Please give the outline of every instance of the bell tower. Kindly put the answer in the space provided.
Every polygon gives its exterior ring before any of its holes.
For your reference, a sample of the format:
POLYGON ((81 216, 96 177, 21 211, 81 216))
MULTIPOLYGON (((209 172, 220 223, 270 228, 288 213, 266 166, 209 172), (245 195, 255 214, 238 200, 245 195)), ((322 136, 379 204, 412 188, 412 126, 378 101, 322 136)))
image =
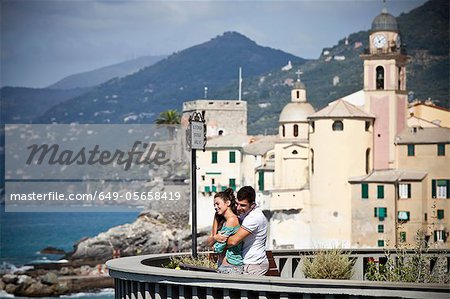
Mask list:
POLYGON ((373 163, 375 170, 386 169, 390 169, 395 167, 395 136, 406 128, 407 108, 406 75, 406 66, 408 58, 402 42, 396 19, 383 8, 382 12, 373 20, 369 38, 369 47, 361 57, 364 61, 364 80, 365 110, 376 116, 373 135, 374 140, 373 163))

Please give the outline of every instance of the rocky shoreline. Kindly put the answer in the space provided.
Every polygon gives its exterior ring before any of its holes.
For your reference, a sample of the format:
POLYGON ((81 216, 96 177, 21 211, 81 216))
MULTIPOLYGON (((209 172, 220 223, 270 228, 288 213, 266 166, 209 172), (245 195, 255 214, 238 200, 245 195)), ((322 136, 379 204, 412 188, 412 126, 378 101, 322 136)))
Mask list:
MULTIPOLYGON (((172 252, 185 252, 191 250, 191 231, 187 225, 189 207, 179 206, 175 209, 161 209, 166 212, 158 213, 154 209, 141 212, 133 223, 121 225, 110 229, 91 238, 85 238, 74 244, 74 251, 65 255, 64 259, 69 261, 65 263, 56 263, 34 264, 31 269, 18 271, 3 275, 0 279, 0 289, 16 296, 33 297, 55 297, 75 293, 91 291, 97 291, 101 289, 114 287, 113 279, 109 275, 104 263, 111 258, 115 257, 172 252)), ((198 244, 204 245, 209 231, 198 231, 198 244)), ((46 252, 55 252, 62 253, 56 248, 46 248, 46 252)), ((200 250, 207 249, 201 246, 200 250)))

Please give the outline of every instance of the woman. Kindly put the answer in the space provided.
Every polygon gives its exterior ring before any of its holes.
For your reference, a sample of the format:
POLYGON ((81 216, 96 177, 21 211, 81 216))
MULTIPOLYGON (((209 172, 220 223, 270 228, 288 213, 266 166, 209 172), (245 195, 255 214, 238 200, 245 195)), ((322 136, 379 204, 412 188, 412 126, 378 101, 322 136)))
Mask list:
POLYGON ((233 247, 227 247, 226 243, 214 242, 214 235, 218 233, 228 236, 235 234, 240 227, 236 209, 236 201, 233 189, 229 188, 224 191, 215 194, 214 199, 214 207, 216 211, 213 227, 212 234, 209 239, 210 244, 216 253, 220 253, 218 261, 218 268, 216 272, 228 274, 242 274, 243 270, 242 243, 239 244, 233 247))

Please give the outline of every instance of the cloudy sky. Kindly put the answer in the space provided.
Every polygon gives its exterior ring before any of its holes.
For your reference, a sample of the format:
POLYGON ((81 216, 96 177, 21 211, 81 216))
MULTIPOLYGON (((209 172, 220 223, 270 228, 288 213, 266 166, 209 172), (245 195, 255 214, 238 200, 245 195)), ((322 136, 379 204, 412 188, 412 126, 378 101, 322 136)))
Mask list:
MULTIPOLYGON (((226 31, 238 31, 261 45, 273 47, 306 58, 318 58, 322 48, 336 44, 338 40, 356 31, 369 29, 373 18, 382 10, 383 2, 379 0, 278 1, 152 1, 108 0, 90 1, 86 0, 70 1, 66 0, 52 1, 30 0, 1 0, 1 86, 7 85, 33 87, 45 87, 68 75, 124 61, 139 56, 169 54, 206 41, 226 31)), ((388 11, 396 16, 421 5, 426 0, 392 0, 387 2, 388 11)))

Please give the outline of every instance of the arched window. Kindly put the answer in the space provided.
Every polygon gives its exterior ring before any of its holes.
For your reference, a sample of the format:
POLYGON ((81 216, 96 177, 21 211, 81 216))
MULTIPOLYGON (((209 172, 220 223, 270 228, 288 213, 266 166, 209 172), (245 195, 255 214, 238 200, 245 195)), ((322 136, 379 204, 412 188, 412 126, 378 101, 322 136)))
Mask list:
POLYGON ((298 126, 299 125, 295 124, 293 130, 294 128, 294 133, 293 131, 294 137, 298 137, 298 126))
POLYGON ((343 122, 339 120, 336 121, 335 120, 332 126, 333 131, 343 131, 344 127, 343 122))
POLYGON ((285 127, 286 126, 282 125, 282 137, 285 137, 285 127))
POLYGON ((298 100, 300 96, 300 92, 298 91, 296 91, 297 98, 298 100))
POLYGON ((370 149, 369 147, 366 151, 366 159, 365 168, 366 174, 368 174, 370 170, 370 149))
POLYGON ((313 175, 314 172, 314 152, 312 148, 311 150, 311 171, 313 175))
POLYGON ((298 154, 297 150, 293 150, 292 153, 294 155, 298 154))
POLYGON ((376 89, 379 90, 379 89, 382 90, 384 89, 384 68, 382 66, 378 66, 376 69, 376 89))

